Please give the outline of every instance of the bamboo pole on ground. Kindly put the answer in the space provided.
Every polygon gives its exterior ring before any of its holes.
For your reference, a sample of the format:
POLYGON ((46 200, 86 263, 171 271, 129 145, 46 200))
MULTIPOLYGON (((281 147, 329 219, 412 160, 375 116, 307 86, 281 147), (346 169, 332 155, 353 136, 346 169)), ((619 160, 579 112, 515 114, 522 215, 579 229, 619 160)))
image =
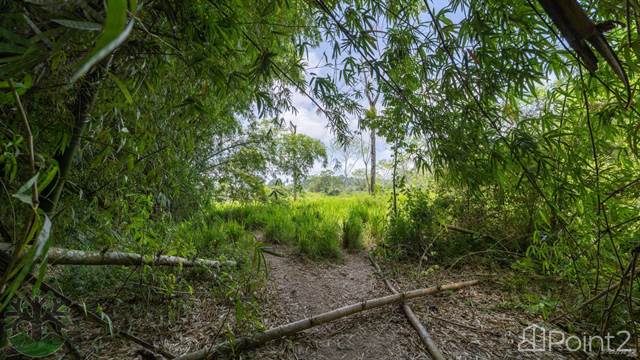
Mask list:
POLYGON ((310 328, 361 312, 391 304, 395 304, 400 303, 406 300, 435 294, 443 291, 452 290, 456 290, 475 285, 480 282, 477 280, 471 280, 462 282, 448 284, 434 287, 419 289, 368 300, 349 305, 327 312, 280 326, 252 336, 240 337, 230 341, 226 341, 215 345, 211 345, 207 348, 177 357, 176 360, 198 360, 212 358, 216 355, 239 352, 256 347, 273 340, 292 335, 310 328))
MULTIPOLYGON (((181 257, 161 255, 159 256, 147 256, 135 253, 121 252, 110 252, 88 251, 75 250, 60 248, 50 248, 47 254, 48 258, 48 263, 52 265, 77 265, 100 266, 110 266, 114 265, 131 266, 143 265, 158 266, 174 266, 193 267, 197 266, 217 268, 224 266, 232 267, 237 265, 235 261, 230 261, 222 262, 214 260, 204 259, 189 259, 181 257)), ((0 252, 10 253, 14 245, 6 243, 0 243, 0 252)))
MULTIPOLYGON (((432 339, 427 330, 406 302, 402 302, 402 308, 407 318, 419 335, 427 350, 433 359, 438 360, 445 360, 444 356, 432 339)), ((392 293, 396 294, 400 293, 398 291, 383 274, 381 269, 374 259, 370 252, 369 254, 369 259, 372 265, 387 287, 392 293)))

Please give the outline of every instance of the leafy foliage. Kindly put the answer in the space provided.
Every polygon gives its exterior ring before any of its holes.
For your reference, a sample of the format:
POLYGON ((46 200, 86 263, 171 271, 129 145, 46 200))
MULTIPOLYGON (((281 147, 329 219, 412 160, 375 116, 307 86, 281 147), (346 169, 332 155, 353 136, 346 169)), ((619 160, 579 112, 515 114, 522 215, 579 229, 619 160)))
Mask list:
POLYGON ((302 188, 302 183, 312 167, 317 160, 322 159, 326 160, 326 151, 324 145, 318 140, 314 139, 302 134, 297 134, 283 134, 278 140, 276 144, 276 154, 278 154, 275 163, 278 170, 287 175, 291 176, 293 183, 293 190, 294 198, 296 198, 298 193, 302 188))
MULTIPOLYGON (((425 244, 437 238, 443 221, 464 221, 486 209, 504 224, 506 248, 526 257, 516 265, 522 269, 564 278, 576 289, 575 306, 616 282, 621 290, 597 301, 589 330, 604 332, 610 327, 638 327, 633 300, 640 291, 635 277, 640 245, 638 241, 638 93, 626 95, 614 71, 608 65, 588 74, 535 1, 454 0, 447 3, 409 0, 365 1, 217 1, 145 2, 118 0, 77 2, 1 1, 0 48, 0 170, 1 183, 0 236, 18 249, 8 259, 0 283, 1 305, 5 306, 51 243, 80 247, 96 247, 184 253, 207 250, 195 245, 196 239, 170 245, 161 240, 215 200, 266 200, 265 178, 270 171, 292 178, 294 198, 315 161, 327 156, 321 143, 299 134, 282 134, 282 112, 292 110, 291 98, 294 90, 308 97, 329 122, 341 144, 349 143, 348 118, 361 116, 362 76, 380 92, 383 105, 375 114, 365 114, 364 124, 386 139, 392 149, 392 216, 386 239, 409 257, 425 252, 425 244), (452 206, 447 199, 416 191, 396 193, 409 180, 399 164, 403 157, 457 193, 452 206), (305 71, 304 55, 315 46, 323 51, 323 71, 305 71)), ((296 219, 276 224, 255 214, 240 219, 296 244, 307 254, 334 257, 339 253, 340 223, 335 219, 313 223, 325 216, 312 209, 298 208, 296 219)), ((606 0, 591 4, 580 2, 595 22, 614 20, 625 24, 606 34, 607 40, 624 65, 632 88, 638 87, 639 75, 638 2, 606 0)), ((241 229, 231 223, 216 245, 238 235, 241 229)), ((494 246, 479 241, 478 248, 494 246)), ((358 228, 355 214, 351 228, 358 228)))

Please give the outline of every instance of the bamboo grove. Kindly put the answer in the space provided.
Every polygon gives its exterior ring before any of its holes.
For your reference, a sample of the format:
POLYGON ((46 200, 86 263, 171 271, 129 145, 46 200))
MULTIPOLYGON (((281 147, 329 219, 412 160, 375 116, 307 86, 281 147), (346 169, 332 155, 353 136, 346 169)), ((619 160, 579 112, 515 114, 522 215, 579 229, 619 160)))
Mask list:
MULTIPOLYGON (((152 247, 148 240, 169 230, 163 225, 198 212, 205 199, 262 198, 262 175, 292 162, 271 160, 281 151, 272 141, 284 126, 280 114, 292 109, 292 94, 298 93, 310 99, 342 143, 354 138, 348 119, 356 118, 391 144, 395 157, 406 156, 423 172, 432 174, 440 185, 455 189, 474 203, 494 202, 524 214, 516 236, 496 241, 522 255, 516 266, 528 271, 559 278, 580 295, 559 321, 576 320, 583 331, 602 332, 623 326, 638 331, 640 284, 638 279, 640 167, 640 108, 637 91, 640 69, 640 4, 635 0, 579 1, 592 20, 612 25, 604 35, 623 68, 629 86, 603 58, 595 70, 573 49, 540 3, 532 0, 372 1, 279 0, 254 2, 246 0, 129 1, 0 1, 0 182, 0 227, 3 243, 12 243, 14 251, 3 257, 0 305, 3 309, 32 273, 36 274, 48 247, 77 241, 98 250, 131 242, 152 247), (318 46, 324 51, 321 71, 308 70, 307 53, 318 46), (375 111, 363 106, 371 83, 381 95, 375 111)), ((196 256, 177 243, 169 255, 196 256)), ((393 193, 403 187, 394 170, 393 193)), ((324 155, 313 143, 311 159, 324 155)), ((281 170, 306 174, 308 167, 287 169, 281 170)))

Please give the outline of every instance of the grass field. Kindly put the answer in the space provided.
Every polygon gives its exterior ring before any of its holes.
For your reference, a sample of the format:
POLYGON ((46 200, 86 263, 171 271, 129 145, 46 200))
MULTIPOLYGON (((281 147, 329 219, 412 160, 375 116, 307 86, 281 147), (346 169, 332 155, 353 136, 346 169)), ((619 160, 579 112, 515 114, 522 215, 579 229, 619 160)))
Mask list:
POLYGON ((354 194, 330 197, 325 195, 311 193, 294 202, 262 203, 250 204, 228 203, 213 206, 210 213, 210 218, 227 223, 239 223, 245 230, 263 232, 265 241, 284 244, 295 247, 300 253, 314 259, 341 259, 343 249, 350 251, 363 249, 375 242, 382 240, 386 214, 386 204, 383 198, 371 197, 366 194, 354 194))

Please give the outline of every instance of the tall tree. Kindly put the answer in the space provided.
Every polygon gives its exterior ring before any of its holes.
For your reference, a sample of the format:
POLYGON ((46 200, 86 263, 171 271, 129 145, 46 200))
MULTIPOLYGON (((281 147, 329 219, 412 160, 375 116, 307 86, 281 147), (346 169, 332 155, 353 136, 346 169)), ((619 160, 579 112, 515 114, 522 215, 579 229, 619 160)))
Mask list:
POLYGON ((375 126, 377 114, 377 102, 381 92, 377 89, 373 90, 373 85, 368 79, 365 74, 364 90, 368 101, 369 109, 365 112, 366 122, 368 125, 370 133, 370 154, 369 159, 371 163, 369 187, 369 192, 372 196, 375 194, 376 182, 376 164, 377 160, 376 147, 376 133, 375 126))

